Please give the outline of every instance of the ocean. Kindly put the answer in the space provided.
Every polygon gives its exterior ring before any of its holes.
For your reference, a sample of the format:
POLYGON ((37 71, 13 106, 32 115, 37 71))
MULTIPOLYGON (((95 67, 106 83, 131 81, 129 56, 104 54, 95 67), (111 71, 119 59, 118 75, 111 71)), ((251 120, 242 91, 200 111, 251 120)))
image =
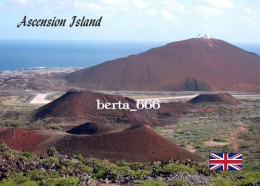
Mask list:
POLYGON ((11 41, 5 40, 0 42, 0 71, 22 69, 26 68, 45 67, 87 67, 95 65, 106 61, 111 60, 118 58, 127 56, 133 54, 137 54, 158 46, 160 46, 167 43, 157 42, 126 42, 104 41, 106 42, 98 41, 11 41))
MULTIPOLYGON (((167 44, 167 42, 127 42, 122 41, 118 42, 112 41, 35 41, 13 40, 0 40, 0 71, 10 70, 25 69, 39 67, 78 67, 80 68, 92 66, 106 61, 111 60, 118 58, 140 53, 149 50, 149 49, 167 44)), ((234 44, 246 50, 260 55, 260 44, 234 44)))

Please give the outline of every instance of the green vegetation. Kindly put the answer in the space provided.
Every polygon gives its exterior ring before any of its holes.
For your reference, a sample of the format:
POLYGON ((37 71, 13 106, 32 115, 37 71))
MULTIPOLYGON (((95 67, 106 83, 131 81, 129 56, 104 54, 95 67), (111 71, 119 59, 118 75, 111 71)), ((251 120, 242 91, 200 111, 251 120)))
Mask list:
POLYGON ((224 138, 214 138, 213 141, 218 142, 229 142, 224 138))
POLYGON ((170 182, 170 186, 186 186, 187 184, 187 182, 185 180, 181 179, 174 179, 176 180, 171 180, 170 182))
POLYGON ((180 118, 177 123, 164 127, 160 127, 156 129, 160 134, 173 141, 181 146, 192 150, 199 155, 207 159, 209 152, 230 152, 233 150, 231 144, 229 144, 231 133, 243 125, 247 125, 247 130, 240 134, 238 142, 239 150, 243 155, 244 169, 249 171, 254 170, 260 171, 259 161, 260 162, 259 150, 260 148, 260 138, 259 133, 260 129, 260 125, 252 122, 252 119, 259 114, 260 108, 260 100, 241 100, 242 104, 238 106, 224 105, 220 104, 216 105, 199 105, 206 108, 209 107, 214 108, 215 112, 201 113, 189 113, 180 118), (208 146, 205 144, 209 141, 216 142, 216 145, 208 146), (218 145, 222 143, 224 145, 218 145))
POLYGON ((166 165, 162 171, 164 173, 170 173, 179 172, 190 173, 194 173, 196 172, 195 169, 187 166, 181 165, 183 164, 178 165, 178 164, 171 163, 167 165, 166 165))
POLYGON ((17 185, 24 186, 37 186, 41 185, 56 186, 58 185, 63 186, 68 186, 75 185, 79 183, 79 178, 74 177, 70 177, 64 178, 60 177, 52 178, 54 177, 50 174, 39 173, 39 171, 34 171, 34 173, 29 172, 28 175, 24 175, 21 173, 16 173, 12 174, 10 178, 4 179, 0 182, 0 185, 5 186, 13 186, 17 185), (34 180, 36 181, 31 181, 34 180))
POLYGON ((1 96, 0 99, 0 127, 11 128, 19 127, 22 128, 28 128, 30 124, 31 116, 32 112, 38 107, 26 104, 26 100, 28 99, 28 96, 1 96))
MULTIPOLYGON (((0 145, 0 156, 3 161, 1 162, 0 171, 3 173, 0 179, 0 185, 6 186, 19 185, 23 186, 50 185, 80 185, 90 183, 102 183, 107 182, 118 183, 130 183, 143 186, 164 186, 186 185, 191 182, 203 185, 249 185, 260 183, 260 172, 251 171, 231 172, 221 172, 209 171, 208 163, 198 163, 189 161, 177 162, 173 160, 166 162, 153 162, 145 164, 139 163, 129 163, 124 160, 113 163, 107 160, 102 160, 94 158, 85 158, 80 155, 75 155, 74 158, 67 158, 56 153, 49 154, 49 156, 40 156, 25 152, 19 152, 11 150, 5 145, 0 145), (83 179, 84 175, 87 179, 83 179)), ((57 152, 53 147, 49 149, 53 152, 57 152)))
POLYGON ((259 152, 260 146, 260 137, 259 133, 260 129, 260 124, 258 123, 253 123, 251 118, 250 121, 246 122, 248 123, 247 130, 242 133, 239 137, 240 142, 239 144, 241 153, 243 154, 244 168, 247 170, 256 171, 260 172, 260 150, 259 152))
MULTIPOLYGON (((85 158, 81 155, 76 155, 72 158, 64 158, 52 147, 47 151, 48 156, 40 157, 28 152, 19 152, 11 150, 5 145, 0 145, 0 160, 3 159, 12 167, 17 166, 14 170, 9 171, 6 177, 1 177, 0 181, 0 185, 20 185, 24 186, 43 185, 76 185, 82 183, 81 175, 85 174, 98 183, 104 183, 107 178, 111 182, 121 183, 122 179, 137 185, 187 185, 187 175, 197 175, 202 176, 208 179, 206 185, 247 185, 260 184, 260 150, 260 123, 253 123, 253 118, 259 114, 260 108, 260 100, 242 100, 242 104, 236 107, 225 105, 202 105, 202 107, 214 107, 215 112, 201 113, 188 113, 179 119, 177 123, 161 128, 157 128, 156 131, 171 140, 184 147, 195 151, 199 155, 203 157, 207 160, 209 152, 228 152, 232 151, 232 147, 229 143, 232 132, 242 125, 246 124, 247 130, 240 134, 238 143, 239 147, 239 152, 243 153, 243 171, 239 172, 219 172, 209 171, 208 162, 202 163, 185 162, 181 163, 173 162, 147 163, 148 164, 134 163, 129 163, 124 160, 113 163, 106 160, 102 160, 93 158, 85 158), (171 179, 167 181, 161 179, 160 174, 164 177, 180 173, 184 176, 180 179, 171 179), (205 146, 206 141, 211 141, 224 144, 221 146, 205 146), (24 164, 37 167, 29 169, 24 164)), ((32 113, 36 110, 38 106, 32 106, 24 103, 28 97, 7 96, 0 98, 0 127, 13 128, 17 127, 28 128, 45 128, 47 123, 50 128, 58 130, 62 130, 63 123, 53 124, 53 121, 46 120, 41 123, 30 124, 32 113)))

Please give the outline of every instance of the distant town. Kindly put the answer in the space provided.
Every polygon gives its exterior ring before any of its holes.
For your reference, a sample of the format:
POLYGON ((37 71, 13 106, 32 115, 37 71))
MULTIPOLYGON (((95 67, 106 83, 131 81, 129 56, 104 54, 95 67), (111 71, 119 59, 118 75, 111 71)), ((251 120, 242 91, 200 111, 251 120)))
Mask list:
POLYGON ((35 68, 12 70, 4 71, 0 72, 0 90, 7 90, 16 88, 31 89, 37 89, 38 83, 43 82, 40 84, 44 84, 48 85, 49 79, 50 78, 54 76, 68 74, 76 71, 80 69, 81 68, 71 67, 53 67, 49 68, 45 67, 37 67, 35 68))
POLYGON ((37 67, 33 68, 30 68, 14 70, 9 70, 0 72, 0 78, 6 77, 9 76, 17 76, 30 77, 36 75, 46 75, 56 73, 70 73, 80 69, 81 68, 71 67, 49 67, 51 68, 43 67, 37 67))

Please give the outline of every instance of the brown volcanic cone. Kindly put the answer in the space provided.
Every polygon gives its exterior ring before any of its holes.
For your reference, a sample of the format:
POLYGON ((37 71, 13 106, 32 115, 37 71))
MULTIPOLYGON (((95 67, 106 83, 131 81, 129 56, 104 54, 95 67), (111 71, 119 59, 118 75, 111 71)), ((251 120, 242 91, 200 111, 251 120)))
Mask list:
POLYGON ((175 144, 156 133, 153 129, 146 125, 141 126, 119 132, 87 136, 89 135, 75 135, 52 131, 47 132, 43 131, 16 129, 0 131, 0 143, 4 143, 17 150, 44 153, 49 146, 54 146, 62 154, 66 154, 71 156, 75 154, 81 154, 86 157, 95 157, 115 161, 123 159, 132 162, 143 162, 163 160, 173 159, 180 160, 202 160, 194 154, 175 144), (41 143, 37 144, 37 141, 32 143, 31 135, 36 136, 41 139, 41 143), (48 138, 45 138, 47 134, 48 138))
POLYGON ((77 71, 66 76, 65 78, 69 85, 76 87, 82 87, 91 89, 112 90, 238 90, 245 90, 249 91, 256 90, 260 90, 260 57, 251 53, 242 50, 228 43, 221 40, 211 39, 191 39, 183 41, 174 42, 161 47, 155 48, 140 54, 114 60, 92 67, 77 71))
POLYGON ((133 99, 125 97, 118 95, 113 95, 105 94, 90 92, 68 92, 59 98, 44 106, 38 109, 34 117, 35 117, 36 121, 38 119, 49 117, 60 118, 66 118, 69 120, 74 118, 79 119, 85 119, 96 122, 95 121, 103 123, 126 123, 134 125, 147 124, 152 126, 163 125, 157 120, 156 111, 154 110, 139 110, 135 112, 128 110, 113 109, 109 110, 105 109, 101 110, 97 109, 97 104, 96 100, 99 99, 103 103, 117 103, 120 101, 123 103, 128 103, 131 109, 136 109, 136 103, 133 99))
POLYGON ((227 93, 220 93, 218 94, 201 94, 198 96, 197 96, 189 101, 191 103, 197 104, 200 103, 220 103, 232 105, 237 105, 241 103, 235 98, 231 95, 227 93))

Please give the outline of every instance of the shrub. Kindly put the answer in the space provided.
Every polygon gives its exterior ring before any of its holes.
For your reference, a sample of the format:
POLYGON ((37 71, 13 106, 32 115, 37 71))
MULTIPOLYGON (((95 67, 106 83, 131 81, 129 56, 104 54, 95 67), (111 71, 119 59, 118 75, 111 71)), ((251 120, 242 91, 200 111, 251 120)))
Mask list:
POLYGON ((39 186, 38 182, 34 181, 30 181, 26 182, 23 183, 19 185, 21 186, 39 186))
POLYGON ((12 186, 16 185, 23 186, 36 186, 40 185, 36 182, 32 181, 30 181, 30 177, 23 176, 23 174, 21 173, 15 173, 13 174, 12 174, 10 178, 6 179, 3 179, 0 183, 1 186, 12 186))
POLYGON ((74 155, 73 158, 76 159, 80 161, 81 161, 85 158, 80 154, 78 155, 74 155))
POLYGON ((125 166, 129 165, 125 159, 121 159, 121 160, 116 162, 116 165, 121 166, 125 166))
POLYGON ((66 166, 68 167, 69 166, 74 166, 75 162, 73 162, 70 160, 62 160, 61 163, 66 166))
POLYGON ((6 152, 10 151, 10 148, 5 144, 1 144, 0 148, 0 152, 6 152))
POLYGON ((62 174, 67 175, 71 175, 72 174, 74 170, 72 166, 67 166, 69 167, 63 166, 62 165, 60 172, 62 174))
POLYGON ((161 172, 162 172, 162 167, 160 165, 154 164, 152 168, 153 172, 153 173, 158 174, 161 172))
POLYGON ((231 186, 233 185, 233 181, 229 179, 224 178, 219 176, 215 177, 214 176, 211 180, 211 185, 214 186, 231 186))
POLYGON ((22 152, 22 156, 23 156, 25 160, 30 161, 32 161, 34 157, 33 154, 32 154, 28 152, 22 152))
POLYGON ((107 173, 106 175, 107 169, 104 167, 98 166, 94 168, 93 173, 94 178, 99 179, 106 179, 107 177, 107 173))
POLYGON ((57 178, 59 177, 59 173, 55 171, 51 171, 47 172, 42 170, 31 170, 33 171, 28 172, 28 176, 32 179, 31 180, 37 181, 41 181, 48 178, 57 178))
POLYGON ((148 170, 135 170, 131 171, 128 175, 129 177, 133 177, 135 179, 139 179, 139 180, 143 179, 152 173, 152 171, 148 170))
POLYGON ((190 173, 194 173, 196 172, 195 169, 181 164, 170 163, 170 164, 165 165, 162 170, 163 173, 172 173, 177 172, 190 173))
POLYGON ((9 178, 7 179, 3 179, 0 183, 1 186, 12 186, 16 185, 15 181, 13 180, 15 179, 9 178))
POLYGON ((42 184, 48 186, 70 186, 77 185, 79 182, 79 178, 73 177, 69 177, 65 178, 50 178, 43 181, 42 184))
POLYGON ((169 184, 171 186, 186 186, 187 184, 185 180, 181 179, 173 179, 175 180, 171 180, 169 184))
POLYGON ((111 180, 120 179, 121 179, 125 176, 129 174, 131 171, 129 167, 127 166, 120 166, 114 165, 108 170, 107 174, 107 178, 111 180))
POLYGON ((132 163, 130 164, 129 165, 130 169, 135 170, 137 170, 141 168, 142 166, 142 164, 140 163, 132 163))
POLYGON ((11 177, 14 181, 16 184, 21 184, 21 183, 30 181, 30 178, 23 176, 23 173, 14 173, 11 177))
POLYGON ((47 149, 47 155, 50 156, 55 156, 59 155, 59 154, 55 147, 49 147, 51 148, 47 149))
POLYGON ((257 185, 260 181, 260 172, 252 171, 247 171, 249 172, 244 172, 240 174, 243 179, 237 181, 236 184, 239 185, 257 185))
POLYGON ((83 164, 84 163, 79 163, 78 166, 80 169, 81 170, 85 172, 92 173, 93 173, 93 168, 83 164))
POLYGON ((59 159, 56 157, 48 157, 50 158, 46 159, 46 163, 48 164, 59 163, 59 159))
POLYGON ((227 140, 223 138, 214 138, 213 141, 218 142, 227 142, 227 140))

